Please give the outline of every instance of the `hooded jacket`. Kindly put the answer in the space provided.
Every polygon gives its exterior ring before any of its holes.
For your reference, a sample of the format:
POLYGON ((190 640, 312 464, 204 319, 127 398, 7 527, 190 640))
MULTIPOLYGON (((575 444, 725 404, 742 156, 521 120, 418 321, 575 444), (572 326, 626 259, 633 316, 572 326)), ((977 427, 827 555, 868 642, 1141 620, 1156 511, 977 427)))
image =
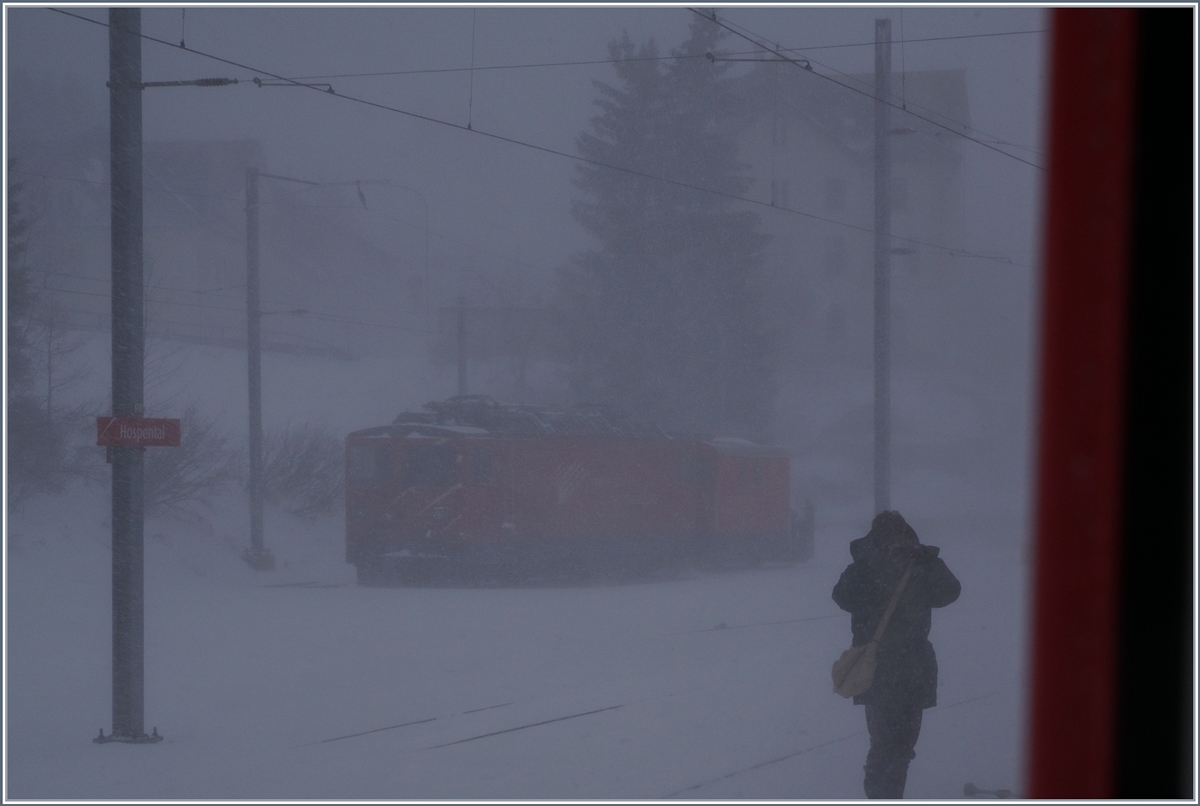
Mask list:
MULTIPOLYGON (((937 671, 936 655, 928 637, 931 626, 931 608, 949 605, 959 597, 961 585, 938 555, 938 547, 917 545, 912 572, 878 647, 874 682, 868 691, 854 698, 855 703, 910 702, 926 709, 936 705, 937 671)), ((849 544, 853 561, 842 574, 831 596, 837 605, 851 614, 852 646, 860 646, 870 641, 903 574, 906 562, 897 562, 885 554, 882 535, 874 532, 849 544)))

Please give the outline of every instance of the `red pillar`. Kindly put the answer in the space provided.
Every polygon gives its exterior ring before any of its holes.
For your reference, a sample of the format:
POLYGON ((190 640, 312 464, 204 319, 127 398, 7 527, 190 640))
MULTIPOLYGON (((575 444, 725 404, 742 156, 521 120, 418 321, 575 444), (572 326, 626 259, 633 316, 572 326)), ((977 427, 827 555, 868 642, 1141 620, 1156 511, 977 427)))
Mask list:
POLYGON ((1035 798, 1105 798, 1113 796, 1117 669, 1118 604, 1128 279, 1130 238, 1137 12, 1131 8, 1060 8, 1053 12, 1049 117, 1049 165, 1045 212, 1035 558, 1033 592, 1031 721, 1028 795, 1035 798))

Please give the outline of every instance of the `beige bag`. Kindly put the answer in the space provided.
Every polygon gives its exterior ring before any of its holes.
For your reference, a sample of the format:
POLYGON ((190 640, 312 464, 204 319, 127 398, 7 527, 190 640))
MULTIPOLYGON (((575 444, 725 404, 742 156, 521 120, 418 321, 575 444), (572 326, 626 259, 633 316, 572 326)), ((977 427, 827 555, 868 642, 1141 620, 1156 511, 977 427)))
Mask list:
POLYGON ((832 668, 832 676, 835 692, 846 699, 866 692, 872 685, 876 667, 876 659, 878 644, 891 617, 911 573, 912 562, 906 569, 886 609, 883 617, 873 637, 867 644, 846 650, 835 663, 832 668))

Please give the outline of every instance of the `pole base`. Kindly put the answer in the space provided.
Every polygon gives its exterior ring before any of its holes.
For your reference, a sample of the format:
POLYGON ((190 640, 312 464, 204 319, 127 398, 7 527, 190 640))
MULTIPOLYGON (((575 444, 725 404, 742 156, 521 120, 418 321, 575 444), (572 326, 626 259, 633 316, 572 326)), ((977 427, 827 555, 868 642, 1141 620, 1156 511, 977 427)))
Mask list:
POLYGON ((273 554, 269 550, 265 549, 256 551, 252 549, 247 549, 242 556, 243 560, 253 569, 259 571, 273 571, 275 568, 275 559, 273 554))
POLYGON ((151 735, 142 734, 138 736, 129 736, 112 734, 105 736, 101 727, 98 737, 93 738, 93 742, 98 744, 114 742, 141 744, 149 744, 163 741, 163 737, 157 733, 157 728, 155 727, 151 735))
POLYGON ((964 787, 964 795, 967 797, 973 797, 979 795, 992 796, 999 799, 1004 799, 1012 797, 1013 793, 1009 790, 1005 789, 999 789, 994 791, 988 790, 983 790, 978 788, 972 783, 967 783, 964 787))

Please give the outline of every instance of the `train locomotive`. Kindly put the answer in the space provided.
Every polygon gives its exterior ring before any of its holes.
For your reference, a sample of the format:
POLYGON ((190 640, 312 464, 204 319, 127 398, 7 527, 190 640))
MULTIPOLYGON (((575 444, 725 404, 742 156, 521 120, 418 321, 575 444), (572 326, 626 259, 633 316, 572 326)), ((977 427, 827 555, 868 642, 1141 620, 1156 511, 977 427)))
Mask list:
POLYGON ((502 405, 485 396, 461 396, 426 404, 421 412, 403 412, 392 424, 355 431, 346 438, 346 560, 357 568, 360 584, 375 584, 437 570, 476 570, 498 580, 531 573, 595 574, 610 570, 654 569, 690 563, 709 567, 806 560, 812 553, 813 512, 810 504, 802 517, 790 509, 789 461, 785 451, 740 439, 670 434, 610 407, 579 407, 568 411, 544 407, 502 405))

